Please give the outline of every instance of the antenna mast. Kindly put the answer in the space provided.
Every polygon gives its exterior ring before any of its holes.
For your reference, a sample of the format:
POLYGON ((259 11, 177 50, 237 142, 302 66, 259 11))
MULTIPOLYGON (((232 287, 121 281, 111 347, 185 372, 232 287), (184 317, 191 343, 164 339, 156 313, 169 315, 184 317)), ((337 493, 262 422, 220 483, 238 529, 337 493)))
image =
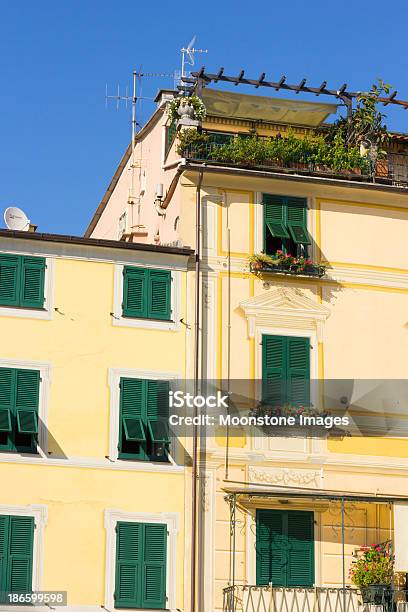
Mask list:
POLYGON ((208 53, 208 49, 199 49, 194 47, 196 39, 196 35, 194 35, 189 44, 181 49, 182 56, 181 71, 181 80, 188 75, 185 69, 186 65, 194 66, 195 64, 194 53, 208 53))

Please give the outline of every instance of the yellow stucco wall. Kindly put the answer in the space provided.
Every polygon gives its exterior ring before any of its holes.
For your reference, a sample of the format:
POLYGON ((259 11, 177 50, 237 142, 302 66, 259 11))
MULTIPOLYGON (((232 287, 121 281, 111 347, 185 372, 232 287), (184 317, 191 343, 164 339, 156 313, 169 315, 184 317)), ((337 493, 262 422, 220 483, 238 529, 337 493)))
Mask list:
MULTIPOLYGON (((1 360, 49 362, 51 375, 48 406, 49 458, 26 456, 22 458, 0 453, 0 513, 2 506, 18 507, 38 504, 47 506, 48 520, 44 532, 44 560, 41 588, 51 590, 67 590, 69 605, 88 606, 98 610, 104 603, 106 578, 106 530, 104 524, 104 510, 114 508, 125 512, 151 514, 172 513, 178 516, 178 527, 175 574, 177 607, 183 608, 184 586, 184 472, 182 467, 162 466, 159 471, 144 471, 142 462, 117 462, 111 465, 108 458, 109 440, 110 389, 108 385, 108 368, 136 369, 185 375, 185 325, 178 332, 114 326, 112 317, 114 294, 114 262, 60 256, 54 258, 54 311, 50 321, 0 316, 1 360)), ((181 279, 180 317, 186 317, 186 272, 180 271, 181 279)), ((185 266, 186 259, 180 260, 180 266, 185 266)), ((8 248, 5 240, 1 250, 8 248)))

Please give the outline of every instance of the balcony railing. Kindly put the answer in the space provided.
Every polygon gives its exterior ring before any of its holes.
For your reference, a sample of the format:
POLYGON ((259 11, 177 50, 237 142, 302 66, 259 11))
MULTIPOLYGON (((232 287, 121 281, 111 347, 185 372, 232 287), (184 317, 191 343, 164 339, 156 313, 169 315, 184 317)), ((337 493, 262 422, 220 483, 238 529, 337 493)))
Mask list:
POLYGON ((364 605, 361 592, 357 588, 317 587, 282 587, 247 585, 236 585, 225 588, 223 592, 223 612, 363 612, 408 612, 406 589, 391 590, 385 587, 376 587, 377 591, 368 593, 364 596, 364 605))
POLYGON ((217 150, 224 145, 211 142, 187 147, 183 152, 183 157, 192 161, 209 162, 213 165, 253 169, 290 174, 298 174, 306 176, 315 176, 361 182, 371 182, 380 184, 391 185, 408 188, 408 155, 390 155, 385 159, 378 161, 374 175, 363 173, 360 169, 348 170, 338 170, 321 164, 317 165, 312 162, 282 162, 278 160, 269 160, 265 159, 261 161, 251 160, 236 162, 217 159, 217 150))
POLYGON ((318 264, 307 264, 301 269, 296 269, 295 266, 287 266, 276 264, 277 265, 266 263, 267 262, 258 263, 250 262, 250 271, 256 274, 263 273, 284 274, 288 275, 321 277, 325 275, 325 267, 318 264))

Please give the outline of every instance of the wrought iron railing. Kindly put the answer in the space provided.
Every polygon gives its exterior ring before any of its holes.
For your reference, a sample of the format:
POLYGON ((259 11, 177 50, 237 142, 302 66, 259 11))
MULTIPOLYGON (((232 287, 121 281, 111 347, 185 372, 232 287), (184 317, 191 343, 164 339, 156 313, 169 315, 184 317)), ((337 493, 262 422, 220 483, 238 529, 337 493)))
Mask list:
POLYGON ((215 165, 240 167, 242 168, 268 170, 274 172, 283 172, 289 174, 299 174, 307 176, 315 176, 355 181, 373 182, 404 187, 408 187, 408 155, 391 155, 383 160, 379 160, 376 165, 376 171, 372 174, 363 173, 359 169, 349 170, 340 170, 305 160, 304 162, 282 162, 278 160, 250 160, 235 162, 220 159, 216 152, 223 146, 219 143, 210 142, 187 147, 183 152, 183 157, 190 160, 201 162, 210 162, 215 165))
POLYGON ((382 586, 378 586, 370 592, 362 594, 359 589, 348 587, 344 588, 332 587, 281 587, 250 585, 237 585, 226 587, 223 592, 223 612, 362 612, 371 612, 371 606, 379 606, 374 612, 408 612, 407 594, 405 589, 392 589, 382 586), (360 608, 363 604, 364 608, 360 608))
POLYGON ((259 263, 252 263, 251 261, 250 268, 251 272, 259 274, 260 272, 265 273, 274 273, 300 276, 298 275, 321 277, 325 275, 325 267, 318 264, 307 264, 301 269, 297 269, 294 267, 276 264, 270 264, 265 262, 259 263))

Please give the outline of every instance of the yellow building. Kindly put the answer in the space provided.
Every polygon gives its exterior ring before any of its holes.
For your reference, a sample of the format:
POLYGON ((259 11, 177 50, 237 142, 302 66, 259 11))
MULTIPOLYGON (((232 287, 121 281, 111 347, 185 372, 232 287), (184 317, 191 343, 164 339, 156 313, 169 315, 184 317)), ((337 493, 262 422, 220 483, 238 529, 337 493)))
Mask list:
MULTIPOLYGON (((221 147, 236 135, 283 138, 290 136, 302 139, 336 110, 336 105, 285 100, 202 89, 212 78, 200 75, 194 81, 208 111, 202 126, 209 140, 178 151, 173 128, 165 110, 174 93, 159 93, 157 110, 137 138, 135 154, 140 164, 134 193, 130 189, 131 150, 127 151, 85 235, 164 243, 176 241, 196 245, 198 286, 190 286, 189 303, 198 299, 201 315, 199 345, 201 379, 263 381, 277 368, 284 378, 294 375, 309 381, 340 381, 334 397, 337 408, 363 405, 365 415, 392 408, 404 426, 402 405, 394 395, 377 397, 368 395, 381 379, 406 379, 408 271, 408 255, 405 238, 408 225, 407 156, 405 135, 393 135, 386 160, 373 172, 270 160, 227 159, 221 147), (261 253, 274 257, 279 250, 312 260, 302 267, 262 264, 262 258, 249 266, 248 257, 261 253), (141 204, 135 217, 134 195, 141 204)), ((408 442, 402 433, 333 438, 254 435, 228 436, 224 432, 201 441, 199 474, 201 502, 198 507, 197 601, 199 610, 255 611, 319 609, 358 609, 358 594, 349 587, 348 572, 357 547, 391 540, 397 552, 396 570, 408 572, 408 541, 403 529, 408 480, 408 442)), ((322 385, 313 386, 307 401, 318 404, 322 385)), ((193 354, 196 348, 192 342, 188 350, 193 354)))
MULTIPOLYGON (((184 609, 185 485, 183 440, 173 439, 165 424, 162 398, 172 384, 186 376, 186 276, 189 249, 0 230, 0 592, 67 591, 67 611, 93 611, 129 608, 184 609)), ((20 609, 8 606, 7 595, 3 596, 4 609, 20 609)), ((52 607, 56 593, 49 600, 52 607)))

